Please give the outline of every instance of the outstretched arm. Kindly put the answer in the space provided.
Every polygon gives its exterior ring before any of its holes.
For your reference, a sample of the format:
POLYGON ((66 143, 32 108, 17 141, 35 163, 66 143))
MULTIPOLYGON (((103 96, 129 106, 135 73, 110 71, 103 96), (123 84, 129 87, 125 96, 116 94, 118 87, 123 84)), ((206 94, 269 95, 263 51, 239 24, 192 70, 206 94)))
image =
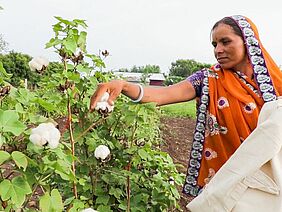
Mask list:
MULTIPOLYGON (((181 102, 188 101, 195 98, 196 95, 195 90, 191 83, 187 80, 184 80, 176 84, 166 87, 160 87, 160 88, 148 86, 144 86, 144 95, 140 102, 144 103, 149 102, 154 102, 158 105, 164 105, 168 104, 181 102)), ((113 105, 113 103, 121 92, 125 95, 134 100, 138 98, 140 93, 140 89, 138 85, 133 83, 128 82, 123 80, 114 80, 107 83, 101 83, 91 98, 90 105, 90 110, 93 111, 97 103, 101 98, 104 93, 107 92, 110 94, 108 101, 109 105, 113 105)))

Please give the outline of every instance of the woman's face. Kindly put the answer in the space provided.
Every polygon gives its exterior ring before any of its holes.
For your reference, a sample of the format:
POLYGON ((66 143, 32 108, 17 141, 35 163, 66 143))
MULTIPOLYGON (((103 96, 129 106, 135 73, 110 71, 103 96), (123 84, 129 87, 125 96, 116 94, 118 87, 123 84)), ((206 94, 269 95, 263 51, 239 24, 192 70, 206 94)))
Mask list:
POLYGON ((223 69, 231 69, 235 71, 243 71, 249 63, 245 48, 244 43, 241 37, 236 34, 231 26, 224 24, 219 24, 212 32, 212 44, 214 47, 214 54, 216 59, 223 69))

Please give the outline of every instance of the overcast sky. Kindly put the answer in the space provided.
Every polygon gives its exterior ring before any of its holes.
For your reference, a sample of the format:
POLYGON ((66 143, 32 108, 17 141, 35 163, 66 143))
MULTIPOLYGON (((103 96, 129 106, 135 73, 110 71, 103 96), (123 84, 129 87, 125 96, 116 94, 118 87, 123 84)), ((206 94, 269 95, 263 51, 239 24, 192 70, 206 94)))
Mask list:
POLYGON ((240 14, 249 17, 258 27, 261 40, 278 65, 282 65, 282 0, 259 1, 255 0, 238 0, 234 1, 222 0, 195 0, 191 1, 185 0, 23 0, 0 0, 0 5, 5 9, 0 12, 0 32, 9 44, 9 49, 35 56, 43 56, 52 61, 60 59, 53 51, 44 49, 45 44, 53 36, 52 25, 57 22, 54 16, 60 16, 67 19, 85 19, 89 27, 87 30, 88 34, 87 45, 88 52, 95 53, 107 49, 111 54, 106 60, 107 70, 113 70, 121 68, 129 68, 134 65, 141 66, 148 64, 160 66, 163 72, 168 72, 172 62, 178 59, 194 59, 200 62, 215 63, 212 47, 210 43, 210 30, 215 22, 225 16, 240 14))

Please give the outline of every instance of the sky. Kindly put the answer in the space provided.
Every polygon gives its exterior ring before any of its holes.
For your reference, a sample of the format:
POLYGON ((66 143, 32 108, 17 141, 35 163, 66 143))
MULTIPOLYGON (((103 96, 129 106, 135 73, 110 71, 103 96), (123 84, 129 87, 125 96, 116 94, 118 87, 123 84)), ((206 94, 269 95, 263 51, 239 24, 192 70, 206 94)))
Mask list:
POLYGON ((195 0, 191 1, 185 0, 40 0, 0 0, 0 6, 4 8, 0 13, 0 33, 9 44, 8 49, 28 54, 33 57, 42 56, 47 58, 51 61, 60 61, 58 56, 53 49, 45 49, 45 45, 54 35, 51 26, 57 22, 54 16, 58 16, 68 19, 84 19, 88 25, 87 49, 89 53, 96 54, 107 49, 111 55, 105 59, 106 70, 116 70, 120 68, 130 68, 134 66, 159 65, 163 73, 168 73, 171 63, 179 59, 193 59, 199 62, 208 63, 215 63, 210 37, 210 31, 214 23, 224 17, 238 14, 247 16, 257 25, 262 43, 278 65, 282 65, 282 0, 276 0, 261 1, 255 0, 238 0, 234 1, 222 0, 195 0))

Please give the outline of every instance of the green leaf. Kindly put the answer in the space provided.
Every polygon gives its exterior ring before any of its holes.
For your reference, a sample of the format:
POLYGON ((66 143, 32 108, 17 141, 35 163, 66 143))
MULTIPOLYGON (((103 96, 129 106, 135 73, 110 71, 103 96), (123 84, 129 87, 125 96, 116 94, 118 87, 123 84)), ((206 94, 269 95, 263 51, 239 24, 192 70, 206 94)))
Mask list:
POLYGON ((89 74, 91 70, 92 72, 92 70, 90 67, 84 66, 82 64, 78 64, 80 65, 76 65, 78 66, 76 67, 78 71, 82 73, 83 72, 89 74))
POLYGON ((104 67, 106 67, 104 62, 103 61, 100 57, 96 55, 86 54, 86 56, 90 58, 90 60, 91 58, 95 66, 100 67, 106 68, 104 67))
POLYGON ((112 211, 110 207, 110 206, 101 205, 96 209, 100 212, 111 212, 112 211))
POLYGON ((107 205, 109 201, 110 197, 107 195, 103 196, 98 196, 98 198, 96 200, 96 204, 100 204, 107 205))
POLYGON ((55 38, 57 39, 53 38, 52 39, 51 38, 49 42, 45 44, 45 48, 49 48, 54 46, 58 46, 57 45, 62 43, 62 40, 55 38))
POLYGON ((63 205, 62 198, 58 190, 57 189, 53 189, 51 192, 51 197, 47 191, 44 196, 40 198, 40 203, 39 201, 40 208, 42 212, 56 212, 63 211, 63 205))
POLYGON ((86 23, 85 24, 85 20, 75 19, 74 18, 73 22, 76 23, 84 28, 87 28, 88 27, 86 23))
POLYGON ((78 47, 80 47, 82 51, 85 51, 86 45, 86 40, 87 32, 82 31, 79 36, 77 43, 78 47))
POLYGON ((52 211, 51 198, 48 192, 46 192, 43 197, 40 198, 39 205, 42 212, 47 212, 52 211))
POLYGON ((0 110, 0 131, 5 132, 10 132, 17 136, 21 134, 25 129, 26 127, 23 123, 18 120, 19 118, 19 117, 16 111, 12 110, 5 110, 7 111, 0 110))
POLYGON ((21 114, 26 113, 23 108, 21 104, 19 103, 18 102, 15 106, 16 112, 19 113, 23 113, 21 114))
POLYGON ((1 150, 0 151, 0 165, 4 162, 10 158, 10 154, 8 152, 1 150))
POLYGON ((31 193, 32 191, 28 183, 20 176, 18 176, 14 178, 13 177, 12 181, 6 179, 1 182, 0 185, 0 195, 3 201, 5 201, 11 199, 11 202, 17 206, 18 207, 19 207, 24 203, 26 195, 31 193))
POLYGON ((57 189, 53 189, 51 192, 51 196, 52 206, 59 211, 62 211, 63 209, 63 205, 62 198, 58 190, 57 189))
POLYGON ((178 190, 177 191, 176 187, 172 187, 170 188, 173 195, 176 199, 179 199, 180 197, 178 190))
POLYGON ((62 18, 58 16, 55 16, 56 19, 68 26, 73 26, 76 25, 72 22, 62 18))
POLYGON ((29 114, 29 119, 31 123, 42 123, 47 121, 48 119, 46 117, 36 114, 29 114))
MULTIPOLYGON (((84 202, 80 200, 76 199, 72 202, 72 207, 67 211, 69 212, 73 212, 82 211, 85 207, 84 202)), ((65 201, 65 206, 67 205, 65 201)))
POLYGON ((71 52, 74 53, 75 53, 75 52, 77 48, 77 46, 75 38, 72 36, 71 37, 67 37, 63 42, 63 45, 64 43, 66 49, 71 52))
POLYGON ((35 101, 41 105, 39 106, 41 106, 45 109, 50 112, 55 111, 57 108, 53 105, 55 104, 46 101, 40 98, 39 98, 35 101))
POLYGON ((12 77, 12 74, 8 74, 5 69, 4 70, 3 64, 4 63, 0 62, 0 83, 3 83, 5 79, 8 79, 12 77))
POLYGON ((115 198, 120 199, 120 196, 124 195, 123 194, 122 190, 118 188, 115 188, 111 187, 109 193, 110 194, 115 196, 115 198))
POLYGON ((16 164, 19 168, 21 167, 25 170, 28 164, 28 161, 26 155, 21 152, 17 151, 13 151, 11 155, 13 160, 14 160, 16 164))
POLYGON ((149 156, 147 152, 143 149, 139 149, 138 152, 138 154, 142 159, 147 160, 148 156, 149 156))
POLYGON ((62 26, 60 23, 56 23, 58 24, 53 25, 53 30, 56 34, 57 33, 62 30, 63 27, 62 26))
POLYGON ((0 149, 5 142, 6 142, 6 138, 2 135, 0 133, 0 149))

